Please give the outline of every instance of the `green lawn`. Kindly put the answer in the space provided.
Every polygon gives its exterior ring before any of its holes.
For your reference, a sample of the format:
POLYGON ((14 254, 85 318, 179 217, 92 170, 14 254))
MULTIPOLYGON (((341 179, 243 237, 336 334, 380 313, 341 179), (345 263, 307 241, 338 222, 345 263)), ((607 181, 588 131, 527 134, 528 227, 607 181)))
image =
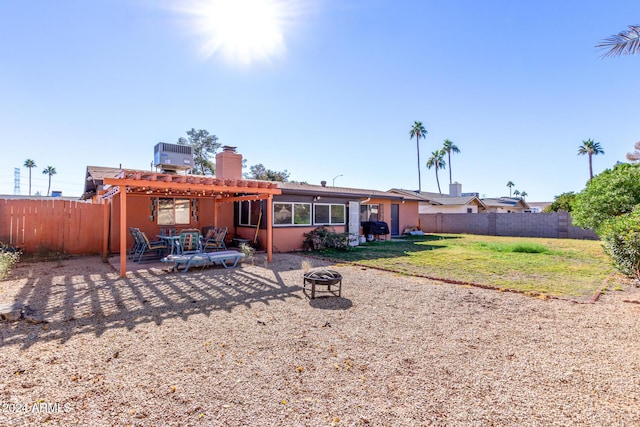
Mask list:
POLYGON ((319 253, 320 256, 338 261, 347 261, 396 270, 408 274, 417 274, 494 286, 502 288, 562 297, 583 297, 595 294, 602 286, 614 270, 598 241, 559 239, 524 238, 466 235, 429 235, 408 237, 395 241, 372 242, 345 252, 329 250, 319 253))

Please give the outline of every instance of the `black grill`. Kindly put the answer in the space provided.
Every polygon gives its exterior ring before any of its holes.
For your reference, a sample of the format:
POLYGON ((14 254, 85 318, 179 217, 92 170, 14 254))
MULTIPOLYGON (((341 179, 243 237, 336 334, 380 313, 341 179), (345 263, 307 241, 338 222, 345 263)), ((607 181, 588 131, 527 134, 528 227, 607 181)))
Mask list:
POLYGON ((380 221, 370 221, 366 222, 361 222, 363 229, 363 233, 366 235, 384 235, 390 233, 389 228, 386 222, 380 221))

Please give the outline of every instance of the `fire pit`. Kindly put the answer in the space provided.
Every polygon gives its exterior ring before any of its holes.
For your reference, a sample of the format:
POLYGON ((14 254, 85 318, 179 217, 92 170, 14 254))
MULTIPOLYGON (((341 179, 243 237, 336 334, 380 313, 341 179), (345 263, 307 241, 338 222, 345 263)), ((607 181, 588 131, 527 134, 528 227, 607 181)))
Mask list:
POLYGON ((322 269, 308 272, 303 275, 304 280, 303 291, 307 291, 307 285, 310 285, 311 289, 311 299, 315 299, 316 292, 329 293, 339 297, 341 296, 341 292, 342 278, 341 274, 333 270, 322 269), (316 286, 326 286, 326 290, 316 290, 316 286))

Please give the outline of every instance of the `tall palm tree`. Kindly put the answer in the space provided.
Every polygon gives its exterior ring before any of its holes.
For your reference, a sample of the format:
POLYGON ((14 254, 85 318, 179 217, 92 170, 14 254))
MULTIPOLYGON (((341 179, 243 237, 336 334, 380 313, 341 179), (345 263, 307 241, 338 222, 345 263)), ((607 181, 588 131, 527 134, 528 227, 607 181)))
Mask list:
POLYGON ((578 149, 578 155, 583 155, 587 154, 589 159, 590 181, 593 177, 592 160, 592 155, 604 154, 604 151, 601 146, 599 142, 595 142, 591 139, 589 139, 585 141, 584 140, 582 145, 578 149))
POLYGON ((525 191, 522 191, 520 194, 520 195, 524 201, 525 197, 529 194, 525 191))
POLYGON ((444 150, 438 150, 433 152, 431 156, 428 160, 426 164, 427 168, 430 169, 433 167, 435 168, 437 184, 439 193, 441 194, 441 190, 439 181, 438 172, 439 169, 443 169, 447 166, 444 160, 444 154, 445 154, 444 150))
POLYGON ((631 25, 627 31, 623 31, 616 35, 608 37, 595 47, 599 49, 608 49, 601 58, 625 55, 632 55, 640 53, 640 25, 631 25))
POLYGON ((51 184, 51 177, 57 173, 56 169, 55 168, 51 166, 47 166, 42 172, 43 174, 48 175, 48 185, 47 196, 49 196, 51 184))
POLYGON ((452 152, 455 153, 460 153, 460 149, 451 141, 445 138, 443 147, 443 151, 447 153, 448 157, 449 169, 450 181, 450 185, 452 182, 452 178, 451 157, 450 157, 452 152))
POLYGON ((416 138, 417 151, 418 171, 419 186, 418 190, 421 191, 421 183, 420 164, 420 160, 419 139, 424 138, 428 132, 420 121, 415 121, 413 126, 410 131, 410 139, 416 138))
POLYGON ((521 194, 519 190, 516 189, 513 193, 513 195, 517 197, 521 194))
POLYGON ((31 194, 31 177, 32 173, 31 169, 37 166, 34 160, 30 159, 26 159, 24 163, 24 167, 27 167, 29 170, 29 197, 31 194))
POLYGON ((513 196, 512 195, 512 187, 516 186, 515 185, 512 181, 507 181, 509 182, 505 185, 510 188, 510 194, 509 192, 510 196, 509 197, 513 196))

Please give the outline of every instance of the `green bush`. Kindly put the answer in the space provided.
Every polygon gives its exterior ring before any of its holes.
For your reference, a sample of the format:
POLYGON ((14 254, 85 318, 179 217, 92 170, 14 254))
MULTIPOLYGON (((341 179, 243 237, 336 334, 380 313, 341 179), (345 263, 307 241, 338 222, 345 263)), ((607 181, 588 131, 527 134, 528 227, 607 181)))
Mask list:
POLYGON ((607 220, 601 227, 601 237, 605 251, 611 258, 614 266, 623 274, 636 279, 640 279, 640 207, 636 207, 633 212, 607 220))
POLYGON ((640 204, 640 165, 622 163, 617 165, 612 169, 608 169, 594 177, 587 185, 584 190, 577 194, 572 204, 572 224, 585 228, 591 228, 600 234, 600 227, 611 218, 631 212, 636 205, 640 204))
POLYGON ((13 250, 6 245, 0 241, 0 280, 5 278, 11 269, 19 260, 20 256, 20 252, 13 250))
POLYGON ((308 250, 321 250, 330 249, 349 250, 350 246, 348 242, 348 233, 339 233, 328 229, 324 226, 320 226, 312 231, 304 234, 305 238, 303 243, 303 247, 308 250))

